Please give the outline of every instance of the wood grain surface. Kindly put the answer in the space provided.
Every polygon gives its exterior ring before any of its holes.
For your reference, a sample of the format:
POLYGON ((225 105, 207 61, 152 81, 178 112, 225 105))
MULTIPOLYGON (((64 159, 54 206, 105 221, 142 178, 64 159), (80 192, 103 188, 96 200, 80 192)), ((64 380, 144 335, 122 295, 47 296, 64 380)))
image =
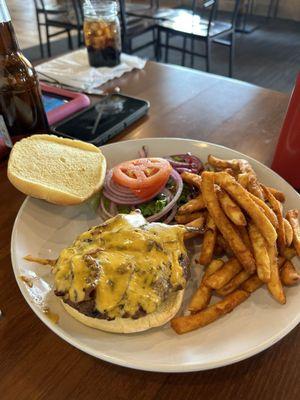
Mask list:
MULTIPOLYGON (((300 328, 296 328, 280 342, 257 356, 231 366, 204 372, 181 374, 168 374, 137 371, 109 364, 94 358, 74 348, 50 331, 33 313, 21 295, 14 278, 10 258, 10 239, 13 223, 24 196, 12 187, 6 178, 6 162, 1 162, 0 167, 0 308, 3 314, 0 325, 0 399, 6 399, 110 399, 181 400, 198 399, 223 400, 240 399, 295 400, 300 398, 300 328)), ((151 104, 149 115, 120 135, 118 139, 167 136, 173 136, 200 139, 224 145, 242 151, 266 164, 270 164, 288 100, 286 95, 239 82, 181 68, 152 63, 148 63, 145 70, 132 72, 105 87, 109 89, 119 86, 123 93, 150 100, 151 104)))

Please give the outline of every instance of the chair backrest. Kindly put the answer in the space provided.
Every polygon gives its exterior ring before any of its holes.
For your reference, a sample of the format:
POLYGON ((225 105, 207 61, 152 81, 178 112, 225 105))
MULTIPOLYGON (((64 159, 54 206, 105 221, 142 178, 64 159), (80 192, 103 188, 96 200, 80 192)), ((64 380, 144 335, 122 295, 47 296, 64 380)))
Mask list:
POLYGON ((205 17, 208 22, 207 29, 207 35, 209 35, 210 30, 214 21, 216 18, 218 10, 218 0, 193 0, 192 5, 192 9, 193 13, 198 14, 200 14, 201 17, 205 17))
POLYGON ((240 7, 240 0, 234 0, 234 5, 231 16, 231 22, 232 28, 234 28, 235 30, 236 24, 236 23, 240 7))
POLYGON ((84 17, 83 6, 83 2, 80 0, 71 0, 71 4, 74 10, 76 22, 78 26, 82 26, 83 25, 84 17))
POLYGON ((44 10, 46 9, 45 5, 44 0, 34 0, 35 9, 40 9, 44 10))

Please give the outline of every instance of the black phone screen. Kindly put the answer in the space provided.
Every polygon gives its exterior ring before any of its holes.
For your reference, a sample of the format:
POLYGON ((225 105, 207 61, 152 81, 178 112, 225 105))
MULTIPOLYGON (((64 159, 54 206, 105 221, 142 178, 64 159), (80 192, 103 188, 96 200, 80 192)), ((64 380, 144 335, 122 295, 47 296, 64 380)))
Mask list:
POLYGON ((56 133, 65 136, 93 143, 99 145, 104 143, 111 138, 141 117, 146 113, 150 104, 146 101, 117 94, 112 94, 105 97, 92 106, 64 121, 55 126, 56 133))

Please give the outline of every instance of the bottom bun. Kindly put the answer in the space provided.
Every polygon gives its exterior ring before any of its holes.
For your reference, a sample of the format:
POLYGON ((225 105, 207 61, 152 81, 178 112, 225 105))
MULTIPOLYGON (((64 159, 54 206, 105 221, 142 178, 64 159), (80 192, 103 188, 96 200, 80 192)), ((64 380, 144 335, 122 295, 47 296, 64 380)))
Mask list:
POLYGON ((131 333, 144 331, 156 327, 160 326, 166 323, 175 316, 181 306, 184 290, 180 290, 171 294, 167 300, 161 305, 157 311, 137 319, 125 318, 117 318, 111 321, 86 316, 62 301, 63 306, 68 313, 77 320, 90 327, 109 332, 118 333, 131 333))

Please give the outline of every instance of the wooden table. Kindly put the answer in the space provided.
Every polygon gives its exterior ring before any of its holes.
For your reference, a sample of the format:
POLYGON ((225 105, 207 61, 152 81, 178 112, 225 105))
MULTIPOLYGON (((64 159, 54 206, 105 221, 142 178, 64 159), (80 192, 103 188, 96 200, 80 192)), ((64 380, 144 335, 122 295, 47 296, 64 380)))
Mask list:
MULTIPOLYGON (((152 373, 132 370, 102 362, 72 347, 49 330, 33 313, 21 295, 15 281, 10 262, 10 238, 13 222, 24 197, 11 186, 6 177, 6 162, 1 162, 0 167, 0 191, 1 195, 0 210, 0 307, 3 313, 0 323, 0 396, 1 400, 28 399, 123 399, 142 399, 146 400, 171 399, 179 400, 198 399, 222 400, 241 399, 273 399, 295 400, 300 397, 300 328, 296 328, 279 343, 261 354, 234 365, 205 372, 182 374, 172 374, 152 373)), ((269 165, 288 101, 288 95, 267 90, 244 83, 186 69, 148 62, 145 70, 132 72, 106 87, 120 86, 124 93, 150 100, 151 104, 149 115, 126 131, 120 139, 167 136, 173 136, 200 139, 228 146, 248 154, 269 165)))

